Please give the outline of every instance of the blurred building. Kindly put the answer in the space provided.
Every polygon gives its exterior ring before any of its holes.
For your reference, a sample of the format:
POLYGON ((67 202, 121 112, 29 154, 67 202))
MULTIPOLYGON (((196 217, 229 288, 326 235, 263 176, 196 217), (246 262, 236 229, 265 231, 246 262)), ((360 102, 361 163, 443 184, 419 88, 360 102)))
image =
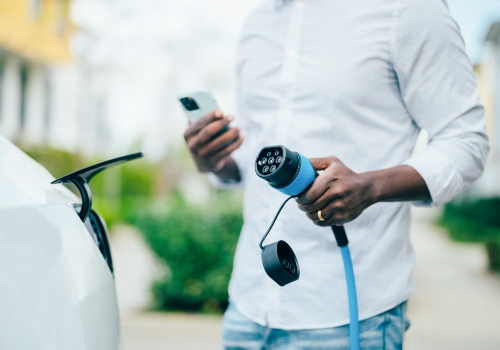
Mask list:
POLYGON ((483 103, 484 103, 488 117, 488 129, 490 140, 491 151, 489 160, 486 171, 478 185, 481 194, 489 196, 494 195, 500 195, 500 184, 498 180, 498 174, 500 174, 500 21, 492 23, 486 36, 484 56, 482 64, 478 71, 478 80, 480 84, 483 103))
POLYGON ((101 107, 101 101, 88 93, 93 89, 87 84, 89 74, 72 54, 73 37, 76 29, 70 20, 72 0, 0 0, 0 133, 18 145, 30 147, 43 145, 88 155, 99 153, 105 153, 106 137, 105 117, 101 107))
POLYGON ((68 42, 72 29, 68 19, 69 0, 16 0, 0 0, 0 133, 18 143, 31 143, 38 144, 46 142, 52 126, 51 98, 54 90, 52 81, 51 66, 60 62, 68 62, 71 58, 68 42))

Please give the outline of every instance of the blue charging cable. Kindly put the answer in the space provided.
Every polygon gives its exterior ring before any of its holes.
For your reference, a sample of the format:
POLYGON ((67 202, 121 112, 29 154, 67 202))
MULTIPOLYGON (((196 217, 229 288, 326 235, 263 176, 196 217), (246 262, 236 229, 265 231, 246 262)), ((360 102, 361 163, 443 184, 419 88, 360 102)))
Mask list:
MULTIPOLYGON (((350 320, 349 326, 350 340, 350 350, 360 350, 360 341, 359 332, 360 334, 358 311, 357 295, 355 279, 351 257, 346 233, 343 226, 331 226, 334 235, 341 252, 346 279, 348 297, 350 320)), ((263 244, 265 240, 270 232, 283 208, 289 200, 294 197, 288 197, 282 204, 279 209, 265 234, 264 235, 259 245, 262 250, 263 248, 263 244)))
MULTIPOLYGON (((298 279, 298 274, 293 276, 281 267, 278 244, 283 241, 264 247, 264 242, 284 206, 290 199, 298 196, 305 191, 314 181, 318 174, 308 159, 301 154, 292 151, 283 146, 271 146, 263 148, 256 159, 255 166, 257 175, 267 181, 274 188, 290 197, 282 204, 259 245, 263 252, 263 263, 267 274, 282 286, 298 279), (264 253, 267 249, 269 252, 264 253)), ((360 350, 360 333, 356 287, 353 266, 348 245, 347 235, 343 226, 331 226, 342 256, 346 279, 350 318, 349 328, 350 338, 350 350, 360 350)), ((282 249, 288 249, 288 256, 296 259, 294 253, 286 243, 282 245, 282 249)))
POLYGON ((350 253, 348 246, 340 247, 341 252, 343 261, 347 285, 348 297, 349 302, 350 322, 349 326, 350 334, 350 346, 351 350, 359 350, 360 348, 359 328, 358 307, 357 298, 356 287, 352 263, 350 253))
POLYGON ((345 272, 348 296, 350 319, 349 327, 350 339, 350 350, 360 350, 359 325, 357 295, 355 279, 351 257, 346 233, 343 226, 333 226, 331 227, 341 252, 345 272))

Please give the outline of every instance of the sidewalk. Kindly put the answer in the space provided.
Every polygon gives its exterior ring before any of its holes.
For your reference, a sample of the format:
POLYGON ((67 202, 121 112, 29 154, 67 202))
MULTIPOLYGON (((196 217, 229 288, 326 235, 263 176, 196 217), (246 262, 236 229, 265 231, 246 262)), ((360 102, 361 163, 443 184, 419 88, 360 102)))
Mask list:
MULTIPOLYGON (((450 241, 442 230, 430 224, 437 214, 436 210, 422 209, 415 209, 412 230, 412 239, 417 253, 417 267, 415 273, 417 292, 409 301, 409 315, 412 325, 406 336, 405 350, 500 350, 500 278, 492 276, 485 271, 486 257, 482 246, 456 243, 450 241)), ((132 231, 125 229, 115 235, 112 240, 112 244, 119 300, 122 311, 122 334, 124 350, 190 349, 220 349, 221 318, 216 316, 169 314, 144 312, 139 309, 146 307, 149 299, 148 284, 159 269, 151 253, 137 235, 132 231)))
POLYGON ((415 209, 412 230, 412 238, 417 256, 417 264, 415 275, 417 288, 416 293, 409 301, 409 316, 413 324, 407 334, 405 345, 405 350, 437 349, 448 350, 500 350, 500 278, 491 275, 486 272, 487 261, 483 246, 451 242, 444 231, 430 224, 437 214, 436 211, 425 209, 415 209))

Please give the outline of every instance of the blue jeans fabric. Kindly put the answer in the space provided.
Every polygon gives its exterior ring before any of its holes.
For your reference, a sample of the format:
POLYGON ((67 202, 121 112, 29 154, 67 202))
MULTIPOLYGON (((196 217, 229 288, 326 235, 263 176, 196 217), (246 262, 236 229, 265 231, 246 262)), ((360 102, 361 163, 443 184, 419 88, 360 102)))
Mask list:
MULTIPOLYGON (((238 312, 234 306, 230 304, 223 318, 223 342, 225 350, 320 350, 349 350, 349 325, 332 328, 304 330, 293 330, 271 329, 252 322, 238 312)), ((360 334, 361 350, 391 350, 402 349, 404 334, 411 324, 406 316, 407 302, 403 302, 395 308, 360 322, 360 334)))

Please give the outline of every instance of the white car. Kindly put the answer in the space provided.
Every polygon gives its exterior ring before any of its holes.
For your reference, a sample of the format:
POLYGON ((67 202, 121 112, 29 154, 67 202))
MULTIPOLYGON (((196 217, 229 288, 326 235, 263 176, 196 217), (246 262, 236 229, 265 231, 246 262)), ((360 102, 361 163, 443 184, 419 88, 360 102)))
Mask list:
POLYGON ((107 240, 105 224, 91 208, 91 192, 82 194, 82 200, 62 185, 51 182, 79 182, 79 191, 88 189, 86 183, 93 175, 109 166, 142 156, 140 153, 102 163, 56 180, 45 169, 0 135, 0 349, 31 350, 111 350, 119 348, 120 338, 119 314, 112 268, 112 261, 107 240))

